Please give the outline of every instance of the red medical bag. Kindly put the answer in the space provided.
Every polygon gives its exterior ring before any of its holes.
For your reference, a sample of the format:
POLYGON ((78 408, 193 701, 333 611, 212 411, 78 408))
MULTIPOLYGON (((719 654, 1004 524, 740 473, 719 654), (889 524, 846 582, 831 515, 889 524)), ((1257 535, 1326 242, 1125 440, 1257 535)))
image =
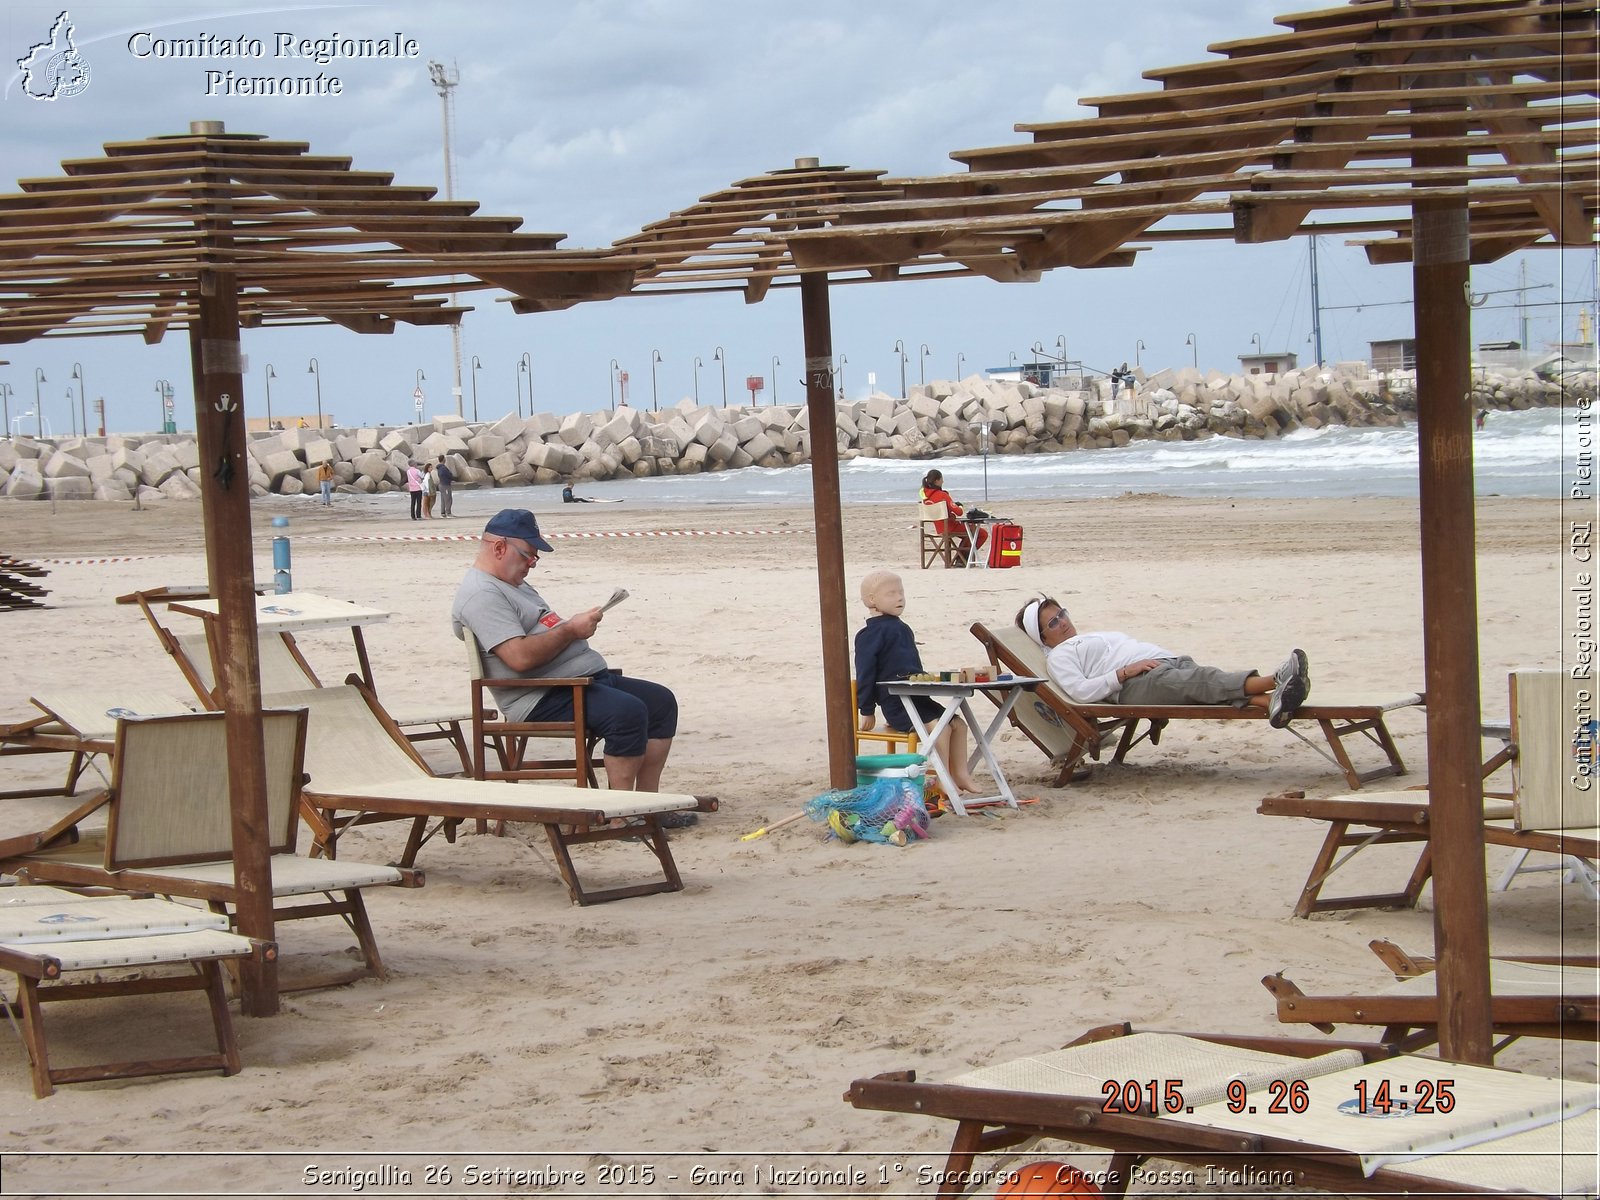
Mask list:
POLYGON ((1001 522, 991 526, 989 531, 988 564, 990 568, 1005 568, 1021 566, 1023 530, 1021 524, 1001 522))

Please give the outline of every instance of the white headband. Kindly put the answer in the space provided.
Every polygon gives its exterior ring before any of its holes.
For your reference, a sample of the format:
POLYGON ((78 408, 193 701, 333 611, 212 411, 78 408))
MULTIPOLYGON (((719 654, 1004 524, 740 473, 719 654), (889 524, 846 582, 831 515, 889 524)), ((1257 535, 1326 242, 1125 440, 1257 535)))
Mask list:
POLYGON ((1040 628, 1039 617, 1041 601, 1035 600, 1029 602, 1024 608, 1022 614, 1022 625, 1024 630, 1032 640, 1041 646, 1044 644, 1040 628))

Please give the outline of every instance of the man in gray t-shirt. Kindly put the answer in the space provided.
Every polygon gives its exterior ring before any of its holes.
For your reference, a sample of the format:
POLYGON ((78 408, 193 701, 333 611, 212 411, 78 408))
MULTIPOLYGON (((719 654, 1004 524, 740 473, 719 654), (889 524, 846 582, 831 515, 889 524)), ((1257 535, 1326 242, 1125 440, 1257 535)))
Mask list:
MULTIPOLYGON (((452 624, 457 637, 470 628, 479 646, 488 678, 512 679, 589 677, 584 702, 587 728, 604 738, 603 754, 608 786, 615 790, 656 791, 676 731, 677 705, 673 693, 662 685, 613 672, 588 642, 602 619, 602 609, 592 608, 562 619, 525 580, 541 553, 553 549, 540 535, 536 518, 526 510, 506 509, 488 522, 477 554, 458 590, 452 606, 452 624)), ((572 696, 568 688, 495 689, 496 703, 510 720, 559 721, 573 718, 572 696)))

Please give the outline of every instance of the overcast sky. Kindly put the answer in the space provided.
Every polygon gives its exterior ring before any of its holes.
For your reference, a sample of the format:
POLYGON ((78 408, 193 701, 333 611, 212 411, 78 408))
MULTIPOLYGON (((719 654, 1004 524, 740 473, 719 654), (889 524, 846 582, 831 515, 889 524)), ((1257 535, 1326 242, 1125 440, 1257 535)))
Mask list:
MULTIPOLYGON (((186 131, 191 120, 223 120, 228 130, 308 142, 314 153, 349 155, 358 169, 392 171, 397 183, 444 187, 440 98, 427 79, 430 58, 456 67, 455 192, 487 213, 521 216, 526 231, 562 231, 566 247, 602 246, 739 179, 803 158, 902 175, 958 170, 950 151, 1025 140, 1014 124, 1094 115, 1079 99, 1144 89, 1143 70, 1206 59, 1208 44, 1270 33, 1281 4, 1252 0, 1132 0, 1119 6, 1075 0, 809 0, 804 6, 718 0, 591 0, 574 3, 395 3, 267 7, 145 2, 77 3, 66 10, 89 80, 81 93, 41 102, 25 95, 16 61, 48 36, 61 5, 11 0, 0 17, 6 78, 0 136, 0 188, 17 178, 58 174, 61 159, 98 155, 103 143, 186 131), (277 36, 412 39, 417 58, 316 62, 273 56, 277 36), (342 94, 294 98, 206 94, 222 71, 242 76, 327 74, 341 80, 342 94), (167 58, 152 52, 169 39, 262 39, 263 57, 167 58)), ((1128 270, 1054 271, 1032 286, 971 280, 835 287, 833 340, 850 396, 864 395, 872 372, 881 391, 899 392, 901 339, 910 383, 998 366, 1063 336, 1069 356, 1104 371, 1138 355, 1147 369, 1191 363, 1230 370, 1255 344, 1310 356, 1311 307, 1305 239, 1266 245, 1161 245, 1128 270)), ((765 376, 762 402, 802 400, 799 299, 791 289, 750 307, 735 294, 619 300, 519 318, 491 292, 473 292, 463 331, 463 405, 472 416, 475 354, 478 415, 489 420, 517 407, 520 356, 530 355, 535 407, 556 413, 609 406, 612 358, 629 373, 631 402, 650 407, 654 353, 656 394, 663 408, 698 388, 702 402, 721 403, 723 384, 715 349, 725 349, 729 401, 746 399, 745 376, 765 376)), ((409 422, 420 369, 428 415, 454 410, 450 332, 402 326, 391 336, 360 336, 337 328, 246 330, 248 411, 263 414, 265 366, 273 364, 273 415, 316 411, 310 358, 318 358, 324 408, 344 424, 409 422)), ((179 427, 192 427, 188 337, 177 331, 153 348, 136 337, 54 340, 0 348, 13 418, 33 407, 36 382, 50 427, 65 433, 75 363, 116 431, 154 428, 159 378, 176 384, 179 427)), ((1524 314, 1532 345, 1576 338, 1578 306, 1594 302, 1594 255, 1545 251, 1526 256, 1526 314, 1517 311, 1523 264, 1518 256, 1474 272, 1474 288, 1494 294, 1474 315, 1474 341, 1517 339, 1524 314)), ((1327 237, 1319 241, 1325 357, 1365 358, 1368 340, 1411 335, 1409 267, 1368 267, 1363 254, 1327 237)))

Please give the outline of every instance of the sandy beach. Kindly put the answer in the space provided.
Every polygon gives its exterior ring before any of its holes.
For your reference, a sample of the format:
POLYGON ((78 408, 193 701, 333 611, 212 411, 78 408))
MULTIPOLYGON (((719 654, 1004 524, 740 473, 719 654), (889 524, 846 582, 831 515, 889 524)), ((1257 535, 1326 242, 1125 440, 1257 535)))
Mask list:
MULTIPOLYGON (((864 1194, 921 1194, 914 1166, 942 1160, 949 1123, 851 1110, 840 1098, 853 1078, 906 1067, 929 1079, 1055 1046, 1107 1021, 1181 1030, 1279 1031, 1261 978, 1278 970, 1324 991, 1378 989, 1388 978, 1366 945, 1379 936, 1431 953, 1431 891, 1417 911, 1290 916, 1323 827, 1255 813, 1269 792, 1342 792, 1344 780, 1308 748, 1266 725, 1179 727, 1078 787, 1054 789, 1039 751, 1013 730, 997 750, 1024 807, 936 821, 932 840, 904 849, 833 842, 808 821, 750 843, 739 836, 792 812, 827 784, 813 535, 808 509, 559 504, 552 488, 535 510, 553 534, 650 534, 559 539, 531 580, 560 609, 595 605, 621 584, 632 597, 607 615, 594 644, 616 665, 674 687, 684 715, 664 786, 719 797, 722 810, 672 838, 685 890, 583 909, 571 906, 538 829, 428 843, 419 858, 428 886, 368 895, 390 979, 286 996, 281 1016, 238 1020, 244 1072, 81 1085, 36 1102, 20 1042, 0 1052, 5 1194, 353 1194, 352 1172, 390 1168, 366 1194, 839 1194, 751 1179, 755 1166, 861 1167, 864 1194), (467 1166, 587 1171, 585 1189, 463 1182, 467 1166), (693 1166, 739 1173, 696 1184, 693 1166), (448 1163, 453 1184, 425 1174, 448 1163)), ((901 571, 925 665, 934 670, 982 663, 971 621, 1002 622, 1041 589, 1069 604, 1080 629, 1122 629, 1208 663, 1271 670, 1292 645, 1309 652, 1316 686, 1391 695, 1423 687, 1417 505, 1399 500, 1236 502, 1128 496, 1118 500, 1006 505, 1026 527, 1023 567, 999 572, 918 571, 909 505, 848 508, 844 534, 853 630, 863 617, 854 588, 875 567, 901 571)), ((0 720, 20 719, 42 686, 185 686, 136 610, 111 603, 119 592, 205 580, 199 506, 34 505, 0 504, 0 551, 48 563, 49 609, 0 614, 9 653, 0 681, 0 720)), ((290 514, 295 587, 390 610, 393 619, 366 631, 382 697, 394 707, 466 708, 465 668, 447 609, 494 496, 462 494, 455 519, 419 525, 392 507, 275 502, 255 507, 256 578, 270 579, 272 515, 290 514)), ((1484 499, 1477 513, 1484 716, 1504 716, 1508 669, 1559 662, 1562 514, 1552 501, 1484 499)), ((131 1056, 205 1033, 201 1006, 180 998, 59 1006, 47 1015, 60 1062, 110 1046, 131 1056)), ((1489 898, 1497 952, 1594 952, 1596 906, 1546 872, 1489 898)), ((285 975, 349 956, 353 940, 336 920, 281 930, 285 975)), ((1500 1057, 1504 1064, 1595 1080, 1594 1046, 1525 1041, 1500 1057)), ((1398 884, 1412 859, 1395 849, 1365 855, 1344 872, 1347 886, 1398 884)), ((1411 708, 1391 721, 1412 784, 1426 781, 1424 716, 1411 708)), ((400 854, 400 825, 348 833, 342 856, 382 863, 400 854)), ((650 865, 638 845, 593 847, 580 863, 598 880, 650 865)), ((307 634, 301 644, 325 680, 354 669, 346 638, 307 634)), ((0 833, 39 827, 64 801, 8 801, 0 833)), ((7 759, 1 788, 54 779, 53 761, 7 759)), ((1134 1193, 1227 1193, 1197 1184, 1134 1193)), ((1053 1144, 1020 1158, 1070 1156, 1053 1144)), ((1489 848, 1491 879, 1508 852, 1489 848)))

